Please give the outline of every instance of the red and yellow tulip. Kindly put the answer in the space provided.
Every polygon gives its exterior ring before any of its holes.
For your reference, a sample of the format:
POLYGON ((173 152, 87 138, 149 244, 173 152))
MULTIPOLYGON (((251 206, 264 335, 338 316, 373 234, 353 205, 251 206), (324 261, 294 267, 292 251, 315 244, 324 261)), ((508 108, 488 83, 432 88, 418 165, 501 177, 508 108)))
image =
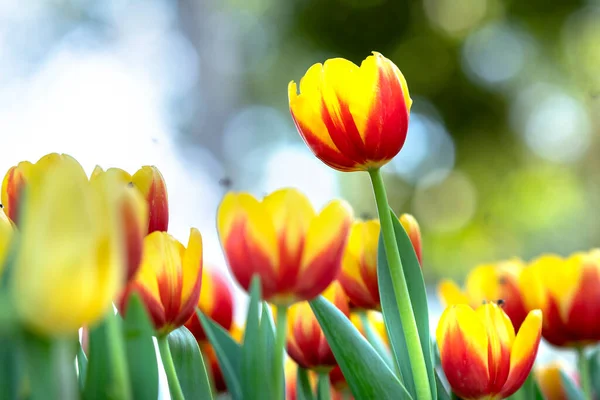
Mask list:
POLYGON ((270 194, 261 201, 246 193, 230 193, 225 196, 218 210, 218 232, 225 255, 232 274, 244 289, 248 290, 252 276, 256 274, 260 276, 264 299, 278 305, 288 305, 299 301, 312 299, 323 291, 336 277, 340 271, 342 255, 346 245, 352 219, 352 211, 348 204, 342 201, 332 201, 317 215, 306 197, 295 189, 281 189, 270 194))
POLYGON ((329 59, 323 64, 318 63, 310 67, 300 82, 300 92, 293 81, 288 84, 288 92, 290 111, 299 133, 315 155, 328 166, 341 171, 364 171, 381 167, 391 160, 402 148, 406 139, 410 108, 412 103, 405 78, 395 64, 376 51, 361 63, 360 67, 345 59, 339 58, 329 59))
POLYGON ((127 300, 134 292, 139 294, 153 322, 158 335, 165 335, 181 326, 191 317, 198 302, 200 295, 202 272, 202 238, 200 232, 192 227, 187 248, 173 237, 165 232, 156 231, 145 237, 144 244, 144 250, 140 268, 134 280, 130 281, 121 298, 119 304, 120 311, 126 313, 127 300))
POLYGON ((502 302, 502 307, 511 320, 514 328, 518 330, 528 313, 519 285, 519 281, 523 268, 523 262, 517 258, 502 262, 477 266, 467 275, 464 291, 460 289, 456 283, 450 280, 442 280, 438 288, 438 292, 443 304, 447 306, 455 304, 468 304, 475 308, 485 302, 502 302))
MULTIPOLYGON (((337 364, 336 361, 317 320, 312 311, 308 302, 301 302, 290 307, 288 311, 288 323, 287 350, 290 357, 299 365, 304 368, 313 369, 331 368, 337 364)), ((346 296, 338 282, 334 282, 323 292, 323 296, 329 300, 345 314, 349 316, 349 308, 346 296)))
POLYGON ((15 308, 22 322, 37 332, 46 335, 75 334, 80 327, 93 325, 107 313, 112 311, 112 301, 121 289, 125 267, 125 258, 122 246, 121 214, 117 211, 120 191, 119 183, 109 178, 90 183, 80 165, 68 156, 69 162, 58 162, 36 171, 35 182, 30 181, 24 198, 19 199, 19 224, 20 238, 11 283, 15 308))
POLYGON ((600 341, 600 282, 600 250, 596 249, 586 253, 576 253, 566 259, 553 255, 544 255, 533 261, 522 273, 520 283, 526 306, 530 308, 540 308, 544 314, 543 336, 547 341, 556 346, 580 346, 600 341))
POLYGON ((535 369, 535 378, 543 395, 545 400, 568 400, 568 396, 562 382, 561 371, 565 369, 560 362, 554 362, 535 369))
MULTIPOLYGON (((205 314, 220 325, 226 330, 230 329, 232 325, 234 310, 234 305, 233 290, 223 273, 215 269, 204 268, 202 274, 202 288, 198 304, 198 308, 205 314)), ((189 320, 185 324, 199 342, 207 339, 196 313, 193 313, 189 320)))
MULTIPOLYGON (((377 253, 380 231, 380 223, 378 219, 364 221, 358 220, 353 223, 350 233, 348 243, 344 252, 342 264, 342 270, 338 279, 347 295, 353 307, 374 310, 381 310, 380 300, 377 276, 377 253)), ((421 259, 421 238, 419 228, 414 217, 404 213, 399 219, 409 235, 418 258, 421 259)))
MULTIPOLYGON (((161 231, 166 232, 168 228, 169 217, 168 198, 165 181, 159 170, 154 166, 144 166, 132 175, 121 169, 117 168, 110 168, 105 172, 116 175, 125 183, 137 188, 141 192, 147 203, 147 210, 148 216, 146 217, 147 223, 145 227, 145 233, 149 234, 156 231, 161 231)), ((96 176, 104 173, 101 167, 97 166, 92 174, 92 179, 96 176)))
POLYGON ((486 303, 475 310, 468 305, 460 304, 448 307, 441 316, 437 329, 436 336, 440 352, 441 364, 453 392, 465 400, 485 399, 494 400, 509 397, 523 385, 533 365, 541 338, 542 314, 539 309, 530 312, 516 335, 511 321, 501 308, 494 303, 486 303))

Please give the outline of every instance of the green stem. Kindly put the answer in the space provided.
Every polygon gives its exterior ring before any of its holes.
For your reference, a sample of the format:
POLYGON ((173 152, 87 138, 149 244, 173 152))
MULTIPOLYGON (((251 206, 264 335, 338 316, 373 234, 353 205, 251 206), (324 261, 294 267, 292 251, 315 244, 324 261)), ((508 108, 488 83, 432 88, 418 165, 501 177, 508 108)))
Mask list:
POLYGON ((580 382, 581 388, 583 393, 586 400, 592 400, 591 390, 590 373, 588 360, 586 358, 585 353, 583 347, 577 347, 577 361, 579 370, 580 382))
POLYGON ((286 343, 287 323, 287 316, 288 306, 278 305, 276 307, 276 340, 273 358, 274 387, 275 399, 285 399, 285 395, 284 356, 286 343))
POLYGON ((317 386, 318 396, 318 400, 330 400, 331 396, 329 373, 324 371, 320 371, 318 377, 318 382, 317 386))
POLYGON ((118 398, 127 400, 132 398, 132 393, 127 365, 126 353, 124 341, 121 327, 119 317, 111 310, 106 318, 106 331, 108 346, 107 351, 110 353, 111 367, 114 378, 115 391, 118 393, 118 398))
POLYGON ((182 390, 180 386, 171 354, 166 334, 161 336, 157 337, 157 341, 161 357, 162 362, 164 367, 167 378, 170 393, 173 400, 185 400, 182 390))
POLYGON ((380 169, 369 170, 375 196, 381 227, 383 242, 392 280, 393 287, 408 350, 410 363, 417 396, 418 400, 427 400, 432 398, 424 356, 422 349, 405 276, 394 231, 393 224, 384 184, 380 169))
POLYGON ((390 368, 394 368, 393 363, 384 343, 380 336, 374 331, 367 314, 366 310, 360 310, 358 313, 366 337, 368 341, 390 368))

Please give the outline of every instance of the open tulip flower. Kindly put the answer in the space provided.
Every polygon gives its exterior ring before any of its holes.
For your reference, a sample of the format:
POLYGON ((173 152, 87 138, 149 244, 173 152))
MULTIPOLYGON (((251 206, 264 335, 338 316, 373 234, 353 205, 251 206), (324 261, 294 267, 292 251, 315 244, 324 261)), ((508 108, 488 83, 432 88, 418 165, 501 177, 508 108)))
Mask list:
POLYGON ((510 319, 496 303, 486 303, 475 310, 466 304, 453 305, 447 308, 442 315, 438 324, 436 335, 439 348, 442 368, 454 393, 466 400, 484 399, 489 400, 502 399, 510 396, 522 386, 534 364, 541 336, 542 314, 539 309, 530 312, 516 335, 510 319))
MULTIPOLYGON (((377 252, 380 233, 380 223, 378 219, 364 221, 356 220, 352 225, 348 242, 343 257, 342 270, 338 279, 347 295, 353 307, 374 310, 380 310, 381 307, 377 276, 377 252)), ((419 227, 415 219, 411 215, 405 214, 400 217, 401 222, 408 233, 419 260, 421 256, 421 239, 419 227)))
POLYGON ((544 314, 543 337, 550 343, 556 346, 580 347, 600 341, 600 281, 600 250, 596 249, 586 253, 576 253, 566 259, 553 255, 542 256, 535 260, 524 270, 520 281, 526 305, 530 308, 540 308, 544 314))
MULTIPOLYGON (((216 322, 226 330, 230 329, 232 325, 234 309, 234 305, 233 290, 223 273, 215 269, 203 268, 202 277, 202 288, 197 307, 210 318, 216 322)), ((185 324, 199 342, 206 340, 206 335, 201 325, 197 315, 193 313, 189 320, 185 324)))
POLYGON ((202 238, 200 233, 197 229, 191 228, 187 248, 173 237, 165 232, 156 231, 147 236, 144 241, 144 249, 141 266, 134 280, 128 284, 119 303, 120 312, 126 313, 128 299, 134 292, 139 294, 153 322, 158 335, 163 336, 183 325, 192 315, 199 300, 202 274, 202 238))
POLYGON ((341 267, 341 258, 346 245, 352 219, 352 211, 348 204, 342 201, 333 201, 326 205, 320 213, 316 214, 308 199, 295 189, 281 189, 270 194, 261 201, 246 193, 230 193, 225 196, 218 210, 218 231, 222 246, 232 274, 244 289, 248 290, 252 276, 256 274, 260 277, 264 299, 277 305, 288 305, 299 301, 312 299, 323 291, 336 277, 341 267))
POLYGON ((375 51, 371 56, 367 57, 359 67, 350 61, 340 58, 329 59, 323 64, 318 63, 310 67, 300 82, 299 94, 296 82, 289 82, 288 95, 291 114, 300 134, 308 146, 319 159, 332 168, 342 171, 364 171, 378 168, 390 161, 403 147, 407 132, 410 108, 412 103, 405 78, 395 64, 375 51))
POLYGON ((523 262, 517 258, 501 262, 477 266, 467 275, 464 291, 455 282, 445 279, 439 284, 438 291, 441 300, 446 306, 456 304, 468 304, 475 308, 485 302, 500 302, 504 310, 511 320, 514 327, 517 331, 527 315, 528 310, 525 305, 522 292, 519 285, 519 280, 523 267, 523 262))

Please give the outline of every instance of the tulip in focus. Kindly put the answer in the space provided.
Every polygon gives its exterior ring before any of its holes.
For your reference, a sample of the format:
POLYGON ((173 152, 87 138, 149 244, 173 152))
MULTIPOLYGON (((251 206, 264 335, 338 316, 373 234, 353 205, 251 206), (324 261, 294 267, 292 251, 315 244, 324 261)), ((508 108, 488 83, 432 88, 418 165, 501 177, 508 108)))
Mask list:
POLYGON ((456 283, 450 280, 442 280, 438 288, 438 292, 442 303, 446 306, 457 304, 468 304, 475 308, 486 302, 494 302, 501 303, 504 311, 510 318, 515 329, 518 330, 528 313, 519 285, 520 276, 523 270, 523 262, 517 258, 493 264, 476 266, 467 276, 464 291, 460 289, 456 283))
POLYGON ((11 221, 18 223, 20 208, 23 192, 27 188, 30 181, 36 181, 38 176, 44 173, 50 168, 55 165, 63 163, 69 163, 74 166, 79 165, 75 159, 68 155, 64 154, 51 153, 42 157, 34 164, 28 161, 21 162, 17 165, 10 168, 5 175, 2 184, 1 201, 3 205, 4 211, 11 221))
POLYGON ((19 200, 20 214, 19 220, 20 240, 13 271, 12 288, 14 305, 19 317, 25 324, 38 333, 49 335, 76 334, 81 325, 91 326, 112 310, 112 301, 121 288, 125 268, 120 225, 121 214, 117 211, 119 183, 109 178, 90 184, 84 171, 76 161, 71 158, 72 162, 57 163, 40 170, 35 182, 29 184, 25 197, 19 200))
POLYGON ((134 280, 129 283, 120 299, 119 310, 125 315, 129 298, 136 291, 140 296, 153 322, 158 335, 166 335, 181 326, 191 317, 199 300, 202 274, 202 238, 200 233, 197 229, 191 228, 187 248, 173 237, 165 232, 156 231, 145 237, 144 248, 141 266, 134 280))
POLYGON ((448 307, 442 315, 438 324, 436 335, 440 352, 441 364, 453 392, 465 400, 478 399, 494 400, 508 397, 517 391, 524 383, 532 367, 536 357, 541 336, 542 314, 539 309, 530 312, 516 335, 510 320, 501 308, 494 303, 486 303, 475 310, 468 305, 460 304, 448 307))
POLYGON ((535 377, 541 391, 545 400, 568 400, 568 395, 562 383, 561 370, 564 370, 563 366, 558 362, 554 362, 547 365, 540 367, 535 370, 535 377))
MULTIPOLYGON (((342 271, 338 278, 353 307, 379 311, 381 308, 377 276, 377 252, 380 233, 380 223, 378 219, 364 221, 358 220, 353 223, 343 258, 342 271)), ((419 261, 421 257, 421 238, 418 225, 414 217, 405 214, 400 217, 400 221, 409 235, 419 261)))
POLYGON ((381 167, 390 161, 403 147, 407 133, 410 107, 412 103, 405 78, 395 64, 379 53, 373 52, 359 67, 350 61, 340 58, 329 59, 323 64, 318 63, 310 67, 300 82, 299 94, 296 82, 289 82, 288 91, 290 111, 298 131, 315 156, 332 168, 342 171, 364 171, 381 167))
POLYGON ((543 337, 550 343, 556 346, 569 346, 577 347, 600 341, 600 281, 600 249, 596 249, 586 253, 576 253, 566 259, 553 255, 545 255, 535 260, 523 271, 520 282, 526 306, 530 308, 540 308, 544 314, 543 337))
POLYGON ((265 300, 278 305, 287 305, 300 301, 312 299, 322 292, 336 277, 341 267, 341 258, 346 245, 352 219, 352 211, 348 204, 342 201, 333 201, 327 204, 318 215, 306 197, 295 189, 281 189, 270 194, 261 201, 246 193, 230 193, 225 196, 218 210, 218 233, 231 272, 241 286, 248 291, 252 276, 256 274, 260 276, 263 296, 265 300))
POLYGON ((163 177, 159 170, 154 166, 144 166, 132 175, 121 169, 117 168, 111 168, 104 172, 101 167, 97 166, 93 172, 91 179, 99 175, 106 173, 114 174, 119 177, 125 183, 138 189, 145 199, 147 203, 147 224, 145 228, 145 233, 149 234, 158 231, 166 232, 168 228, 169 217, 168 200, 166 185, 163 177))
MULTIPOLYGON (((204 268, 202 274, 202 288, 197 307, 211 319, 227 330, 231 328, 233 319, 234 307, 233 289, 222 272, 220 272, 215 269, 204 268)), ((195 312, 185 324, 185 325, 199 342, 207 340, 206 335, 195 312)))
MULTIPOLYGON (((291 306, 288 312, 288 323, 287 350, 290 357, 303 368, 310 369, 325 369, 334 367, 337 363, 316 318, 313 313, 308 302, 302 302, 291 306)), ((348 316, 349 310, 347 299, 341 287, 338 282, 334 282, 323 292, 323 296, 329 300, 341 311, 348 316)))

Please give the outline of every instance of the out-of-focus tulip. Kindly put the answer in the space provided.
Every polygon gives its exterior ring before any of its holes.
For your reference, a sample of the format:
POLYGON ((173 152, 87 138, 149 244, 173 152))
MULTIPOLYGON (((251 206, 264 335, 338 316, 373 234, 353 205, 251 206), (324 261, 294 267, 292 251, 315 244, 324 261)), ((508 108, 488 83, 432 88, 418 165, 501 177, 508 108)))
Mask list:
POLYGON ((127 302, 132 293, 136 292, 140 295, 153 322, 158 335, 165 335, 183 325, 192 315, 199 300, 202 274, 202 238, 200 233, 197 229, 191 228, 187 249, 173 237, 165 232, 156 231, 147 236, 144 241, 144 249, 141 266, 134 280, 129 283, 120 299, 119 306, 121 312, 126 313, 127 302))
MULTIPOLYGON (((205 358, 208 369, 212 377, 217 393, 222 393, 227 392, 227 388, 220 365, 213 346, 207 341, 200 341, 199 344, 201 351, 205 358)), ((232 325, 230 333, 233 339, 240 343, 243 336, 243 330, 238 325, 232 325)))
MULTIPOLYGON (((379 312, 369 311, 367 315, 370 325, 373 330, 381 339, 389 348, 389 340, 384 322, 383 317, 379 312)), ((366 333, 359 313, 351 311, 350 319, 353 324, 359 331, 362 335, 366 337, 366 333)))
POLYGON ((93 183, 88 182, 87 176, 79 164, 75 162, 57 163, 43 169, 34 182, 30 182, 25 197, 21 201, 19 222, 20 240, 13 272, 12 289, 15 307, 21 320, 36 332, 49 335, 74 334, 82 325, 92 325, 108 312, 112 312, 112 301, 121 288, 125 257, 122 248, 120 216, 115 205, 118 201, 119 183, 110 178, 93 183))
MULTIPOLYGON (((287 350, 290 357, 303 368, 311 369, 324 368, 330 368, 336 365, 336 361, 316 318, 313 313, 308 302, 302 302, 291 306, 288 312, 288 325, 287 350)), ((345 314, 349 316, 349 309, 347 299, 339 283, 335 281, 323 292, 323 296, 329 300, 345 314)))
POLYGON ((127 267, 125 272, 124 281, 127 282, 134 278, 140 265, 142 256, 144 239, 148 223, 148 207, 146 202, 139 191, 127 184, 123 182, 122 170, 116 169, 110 169, 104 172, 97 166, 90 180, 92 182, 104 179, 112 179, 121 183, 118 193, 118 200, 116 205, 121 215, 121 227, 123 231, 122 236, 124 243, 124 248, 126 253, 127 267))
MULTIPOLYGON (((166 232, 168 228, 169 216, 167 188, 163 176, 155 166, 144 166, 132 175, 119 168, 110 168, 105 172, 119 176, 122 181, 138 189, 146 200, 147 204, 147 223, 145 233, 149 234, 158 231, 166 232)), ((93 172, 91 179, 104 173, 101 167, 97 166, 93 172)))
POLYGON ((600 341, 600 281, 600 250, 596 249, 586 253, 576 253, 566 259, 553 255, 545 255, 533 261, 522 273, 520 283, 526 306, 530 308, 540 308, 544 314, 543 336, 547 341, 556 346, 579 346, 600 341))
POLYGON ((316 214, 307 198, 296 189, 281 189, 270 194, 261 201, 246 193, 230 193, 225 196, 218 210, 218 230, 222 246, 232 274, 244 289, 248 290, 252 276, 256 274, 260 276, 264 299, 277 305, 288 305, 299 301, 312 299, 323 291, 336 277, 341 267, 341 258, 346 245, 352 219, 352 211, 348 204, 342 201, 333 201, 326 205, 320 213, 316 214))
MULTIPOLYGON (((286 400, 297 400, 297 377, 298 365, 288 357, 285 364, 286 400)), ((354 399, 351 395, 344 397, 343 392, 346 390, 338 390, 333 386, 331 386, 330 395, 330 400, 340 400, 345 399, 350 400, 354 399)), ((309 382, 313 391, 316 389, 318 379, 317 378, 317 374, 313 371, 308 371, 309 382)), ((335 367, 331 373, 339 373, 340 379, 344 379, 339 367, 335 367)))
POLYGON ((519 285, 520 276, 523 270, 523 262, 517 258, 493 264, 476 266, 467 276, 464 291, 460 289, 456 283, 450 280, 443 280, 438 287, 438 293, 445 306, 456 304, 468 304, 475 308, 484 303, 492 301, 501 304, 503 309, 510 318, 515 329, 518 330, 528 313, 519 285))
MULTIPOLYGON (((380 230, 380 223, 378 219, 364 221, 358 220, 353 223, 350 233, 348 243, 344 252, 342 270, 338 279, 347 295, 353 307, 374 310, 380 310, 381 307, 377 276, 377 253, 380 230)), ((418 258, 421 259, 421 244, 419 226, 411 215, 405 214, 399 218, 408 233, 418 258)))
MULTIPOLYGON (((202 279, 202 288, 198 305, 199 309, 210 318, 222 326, 225 330, 229 330, 232 324, 234 309, 233 289, 222 272, 204 267, 202 279)), ((206 340, 206 336, 195 312, 194 312, 190 318, 184 325, 191 331, 198 341, 202 341, 206 340)))
POLYGON ((10 168, 4 177, 2 184, 1 200, 6 214, 15 224, 18 223, 20 206, 23 192, 27 187, 29 182, 55 165, 61 163, 69 163, 77 167, 79 164, 75 159, 68 155, 64 154, 51 153, 42 157, 34 164, 25 160, 17 165, 10 168))
POLYGON ((516 336, 510 320, 503 310, 494 303, 486 303, 475 310, 468 305, 460 304, 448 307, 441 316, 436 333, 442 366, 452 390, 461 398, 494 400, 508 397, 518 390, 524 383, 533 365, 538 349, 541 336, 542 322, 542 314, 540 310, 531 311, 523 323, 516 336))
POLYGON ((560 362, 554 362, 547 365, 535 369, 535 377, 545 400, 568 400, 568 396, 562 384, 561 370, 566 371, 560 362))
POLYGON ((9 248, 13 234, 13 227, 7 216, 4 213, 2 209, 0 209, 0 276, 2 276, 5 261, 9 248))
POLYGON ((406 139, 411 102, 405 78, 395 64, 376 51, 362 62, 360 67, 349 61, 341 58, 328 59, 324 64, 318 63, 310 67, 300 82, 300 94, 294 81, 289 83, 288 92, 290 111, 299 133, 316 157, 332 168, 342 171, 364 171, 381 167, 391 160, 402 148, 406 139))

